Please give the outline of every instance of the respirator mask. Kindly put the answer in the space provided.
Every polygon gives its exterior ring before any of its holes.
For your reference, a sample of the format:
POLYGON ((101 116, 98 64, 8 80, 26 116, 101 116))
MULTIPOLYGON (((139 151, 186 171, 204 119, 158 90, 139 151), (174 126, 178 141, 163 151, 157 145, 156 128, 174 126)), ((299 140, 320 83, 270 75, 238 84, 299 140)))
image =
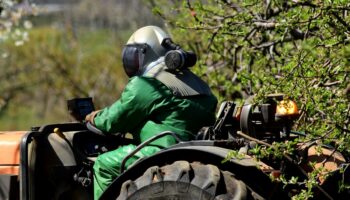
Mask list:
POLYGON ((163 40, 163 41, 161 45, 165 48, 170 50, 165 54, 164 59, 165 64, 170 71, 182 70, 193 66, 196 64, 197 58, 196 54, 194 52, 188 51, 183 50, 180 46, 172 42, 171 39, 168 38, 163 40))

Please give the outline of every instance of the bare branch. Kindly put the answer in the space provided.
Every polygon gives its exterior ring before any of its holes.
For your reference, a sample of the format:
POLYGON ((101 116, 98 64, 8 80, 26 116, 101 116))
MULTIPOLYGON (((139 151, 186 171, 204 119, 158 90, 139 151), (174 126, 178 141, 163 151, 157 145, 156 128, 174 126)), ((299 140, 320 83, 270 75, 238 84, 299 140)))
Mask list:
POLYGON ((255 23, 254 21, 254 25, 259 28, 270 29, 274 29, 277 25, 277 23, 272 21, 256 21, 255 23))
POLYGON ((344 19, 341 18, 336 12, 332 11, 331 14, 345 27, 349 32, 350 30, 350 25, 345 22, 344 19))

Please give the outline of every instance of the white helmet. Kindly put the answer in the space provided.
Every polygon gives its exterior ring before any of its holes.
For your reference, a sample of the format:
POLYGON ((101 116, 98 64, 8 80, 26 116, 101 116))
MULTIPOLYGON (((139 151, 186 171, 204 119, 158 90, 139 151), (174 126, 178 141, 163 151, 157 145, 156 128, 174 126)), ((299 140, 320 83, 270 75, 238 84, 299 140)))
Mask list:
POLYGON ((167 40, 165 39, 170 39, 167 41, 171 41, 169 35, 160 28, 156 26, 146 26, 139 29, 133 33, 124 47, 122 57, 124 70, 129 77, 142 74, 149 63, 150 63, 165 55, 169 49, 164 45, 167 40))

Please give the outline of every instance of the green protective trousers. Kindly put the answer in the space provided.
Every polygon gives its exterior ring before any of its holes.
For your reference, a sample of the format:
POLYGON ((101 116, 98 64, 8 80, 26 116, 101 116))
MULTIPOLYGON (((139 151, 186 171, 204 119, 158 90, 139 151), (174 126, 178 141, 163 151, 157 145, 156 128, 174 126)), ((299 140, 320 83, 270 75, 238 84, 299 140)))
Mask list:
MULTIPOLYGON (((120 175, 120 171, 121 163, 125 156, 132 152, 137 147, 131 143, 130 145, 123 146, 115 150, 102 154, 98 156, 93 167, 94 169, 94 198, 95 200, 99 199, 102 194, 112 182, 114 179, 120 175)), ((132 157, 126 162, 126 169, 133 163, 137 160, 146 156, 152 155, 160 150, 160 148, 153 146, 146 146, 139 151, 132 157)))

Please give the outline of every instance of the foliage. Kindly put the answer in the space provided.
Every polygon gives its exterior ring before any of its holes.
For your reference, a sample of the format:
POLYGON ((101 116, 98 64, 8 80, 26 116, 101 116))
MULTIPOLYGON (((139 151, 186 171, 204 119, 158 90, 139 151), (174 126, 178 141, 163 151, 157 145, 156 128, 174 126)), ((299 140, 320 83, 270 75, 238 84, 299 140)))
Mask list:
POLYGON ((17 123, 24 119, 19 116, 29 116, 28 112, 23 112, 23 109, 15 107, 25 106, 31 108, 33 116, 23 122, 32 126, 39 125, 38 122, 44 123, 62 121, 66 121, 68 116, 65 107, 65 100, 75 97, 84 97, 89 96, 93 97, 97 108, 110 104, 115 100, 123 88, 126 81, 126 77, 120 64, 121 49, 122 45, 120 39, 108 37, 110 34, 108 30, 90 31, 82 31, 78 38, 74 38, 71 32, 54 28, 46 27, 38 27, 29 31, 29 40, 21 46, 17 46, 10 40, 5 43, 0 44, 2 49, 9 53, 6 59, 0 59, 1 80, 0 91, 3 100, 3 106, 0 111, 4 118, 12 118, 13 122, 4 119, 1 121, 9 123, 0 124, 4 128, 11 128, 12 123, 17 123), (18 116, 14 116, 9 112, 15 112, 18 116), (10 106, 11 110, 6 110, 7 106, 10 106), (48 118, 44 122, 41 118, 48 118))
MULTIPOLYGON (((24 42, 28 40, 28 34, 25 29, 30 29, 32 26, 31 22, 27 20, 21 20, 23 16, 27 12, 20 8, 15 8, 15 2, 10 0, 1 0, 0 3, 0 42, 6 41, 6 40, 10 39, 14 39, 16 45, 19 46, 23 44, 24 42)), ((7 53, 1 50, 0 54, 2 57, 6 57, 7 53)))
MULTIPOLYGON (((251 95, 255 95, 254 102, 261 102, 268 93, 285 93, 287 97, 296 100, 300 109, 300 116, 296 123, 295 129, 303 130, 308 136, 300 142, 319 141, 320 144, 331 144, 345 155, 350 155, 350 35, 349 2, 340 0, 336 1, 298 0, 291 1, 269 0, 264 1, 252 0, 239 1, 223 0, 188 0, 167 2, 154 0, 150 2, 154 12, 165 20, 175 42, 182 44, 196 52, 199 56, 199 62, 198 67, 193 69, 198 74, 207 79, 220 100, 227 99, 244 99, 251 95)), ((310 190, 300 196, 310 197, 310 190)), ((309 183, 309 189, 314 185, 309 183)))
POLYGON ((12 130, 27 129, 31 126, 39 125, 61 121, 67 121, 67 116, 65 100, 73 97, 93 96, 96 108, 101 108, 114 102, 123 88, 127 80, 121 67, 121 49, 129 36, 136 28, 148 24, 161 24, 161 20, 156 18, 146 6, 137 0, 120 1, 116 0, 106 0, 102 2, 91 0, 65 2, 57 1, 35 1, 38 5, 29 5, 28 1, 8 0, 0 0, 0 87, 0 129, 8 129, 12 130))
MULTIPOLYGON (((31 28, 32 26, 31 22, 27 20, 22 21, 23 14, 25 14, 24 10, 16 7, 17 5, 15 1, 9 0, 1 0, 0 3, 0 44, 5 43, 3 42, 9 41, 13 42, 13 46, 20 46, 24 44, 24 42, 28 41, 28 34, 27 30, 31 28)), ((0 97, 0 114, 3 109, 7 107, 7 103, 14 95, 0 89, 1 94, 0 97)), ((0 76, 0 84, 5 86, 1 86, 1 88, 6 88, 11 89, 16 87, 8 83, 8 76, 11 76, 14 72, 7 73, 5 69, 0 76)), ((0 48, 0 59, 3 60, 7 58, 9 54, 4 48, 0 48)), ((4 68, 3 66, 0 68, 4 68)))

